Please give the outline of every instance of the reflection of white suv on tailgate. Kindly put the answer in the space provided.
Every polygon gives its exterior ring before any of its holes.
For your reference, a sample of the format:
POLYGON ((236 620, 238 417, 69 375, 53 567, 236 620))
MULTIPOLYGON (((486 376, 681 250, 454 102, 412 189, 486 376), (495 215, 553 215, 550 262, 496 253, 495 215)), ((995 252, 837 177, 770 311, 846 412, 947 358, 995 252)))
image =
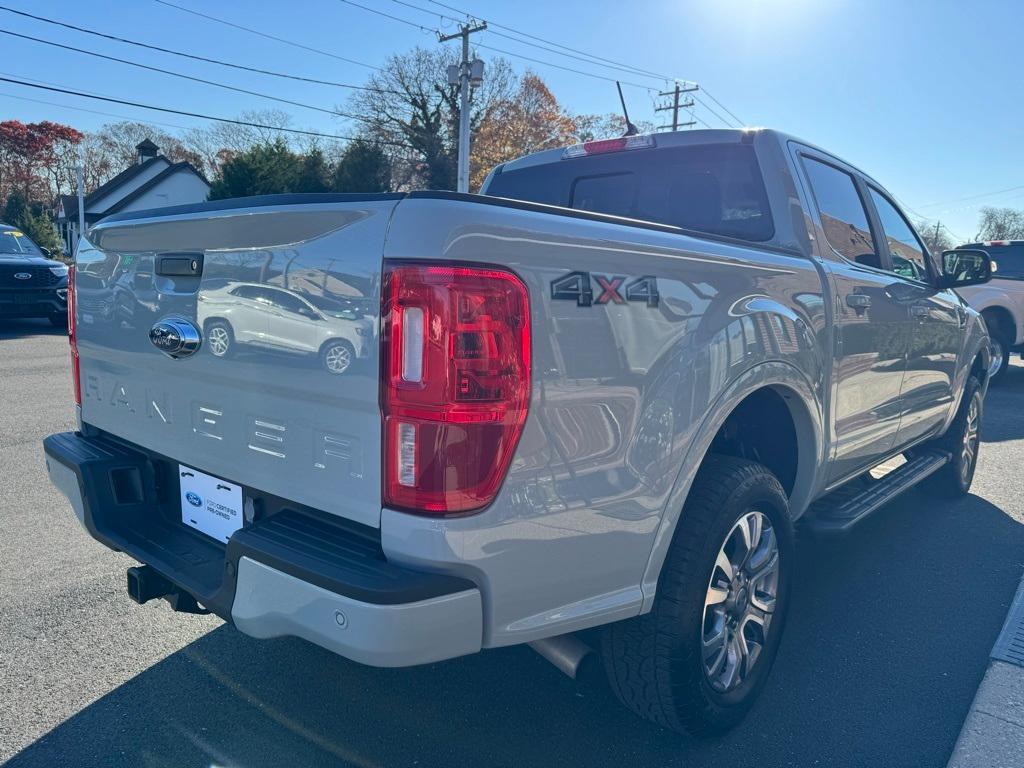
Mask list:
POLYGON ((1024 346, 1024 240, 994 241, 970 244, 960 247, 971 249, 981 249, 987 251, 994 263, 993 278, 990 283, 956 289, 974 309, 981 313, 989 330, 993 351, 990 378, 994 382, 1005 372, 1011 351, 1021 351, 1024 346))
POLYGON ((305 294, 273 286, 253 283, 230 283, 222 287, 204 291, 199 295, 197 318, 203 330, 207 348, 213 356, 224 357, 232 353, 237 345, 250 345, 267 349, 302 354, 316 354, 327 371, 334 374, 343 374, 357 357, 365 357, 373 334, 372 323, 364 318, 355 302, 305 294))

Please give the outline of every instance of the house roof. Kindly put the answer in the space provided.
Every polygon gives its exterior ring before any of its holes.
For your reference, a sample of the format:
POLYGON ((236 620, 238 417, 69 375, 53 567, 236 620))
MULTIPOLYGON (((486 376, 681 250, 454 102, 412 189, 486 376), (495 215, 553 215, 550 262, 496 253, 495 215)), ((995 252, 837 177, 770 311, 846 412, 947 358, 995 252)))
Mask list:
MULTIPOLYGON (((100 213, 114 212, 155 186, 160 181, 175 173, 185 170, 189 170, 209 185, 205 177, 188 162, 172 163, 162 154, 142 162, 134 164, 95 189, 83 199, 87 211, 91 205, 132 180, 158 163, 166 163, 167 167, 136 189, 100 213)), ((68 220, 76 218, 78 214, 78 201, 76 195, 61 195, 61 204, 64 214, 64 218, 68 220)))
POLYGON ((110 207, 106 209, 105 214, 116 213, 132 202, 169 177, 179 172, 191 172, 208 184, 206 180, 190 163, 183 161, 169 166, 161 171, 110 207))

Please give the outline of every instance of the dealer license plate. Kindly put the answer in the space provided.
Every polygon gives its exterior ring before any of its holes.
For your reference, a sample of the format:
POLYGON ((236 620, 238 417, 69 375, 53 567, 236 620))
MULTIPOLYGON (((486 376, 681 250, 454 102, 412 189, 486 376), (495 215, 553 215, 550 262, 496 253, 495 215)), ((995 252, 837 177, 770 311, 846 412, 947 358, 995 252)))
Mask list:
POLYGON ((182 522, 219 541, 226 542, 234 532, 243 526, 243 499, 241 487, 183 465, 179 465, 182 522))

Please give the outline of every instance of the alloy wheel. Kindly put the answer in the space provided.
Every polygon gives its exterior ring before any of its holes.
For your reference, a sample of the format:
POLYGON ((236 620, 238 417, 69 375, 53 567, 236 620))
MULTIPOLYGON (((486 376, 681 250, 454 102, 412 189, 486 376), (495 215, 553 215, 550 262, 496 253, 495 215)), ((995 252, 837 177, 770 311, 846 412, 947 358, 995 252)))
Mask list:
POLYGON ((970 402, 965 425, 962 443, 960 469, 962 481, 966 483, 970 477, 976 459, 979 441, 981 406, 981 401, 979 393, 975 393, 970 402))
POLYGON ((227 353, 230 346, 230 338, 227 329, 219 325, 211 328, 208 333, 207 342, 211 351, 215 356, 222 357, 227 353))
POLYGON ((352 359, 351 353, 345 345, 337 344, 327 349, 324 359, 325 365, 330 372, 336 374, 344 373, 350 367, 352 359))
POLYGON ((751 510, 740 517, 730 530, 721 546, 710 578, 704 607, 702 636, 704 673, 714 690, 724 693, 736 688, 748 678, 766 644, 778 595, 780 556, 776 534, 767 515, 757 510, 751 510))

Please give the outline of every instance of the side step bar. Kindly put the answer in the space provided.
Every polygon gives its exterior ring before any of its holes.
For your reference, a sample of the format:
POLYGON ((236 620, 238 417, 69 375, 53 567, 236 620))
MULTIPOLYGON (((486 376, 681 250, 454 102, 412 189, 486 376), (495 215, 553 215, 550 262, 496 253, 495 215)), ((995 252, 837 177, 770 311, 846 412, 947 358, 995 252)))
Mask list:
POLYGON ((814 533, 821 535, 839 535, 844 534, 885 504, 942 468, 951 458, 947 452, 931 451, 915 457, 878 480, 869 483, 858 491, 858 481, 854 481, 834 491, 813 504, 806 515, 806 527, 814 533))

